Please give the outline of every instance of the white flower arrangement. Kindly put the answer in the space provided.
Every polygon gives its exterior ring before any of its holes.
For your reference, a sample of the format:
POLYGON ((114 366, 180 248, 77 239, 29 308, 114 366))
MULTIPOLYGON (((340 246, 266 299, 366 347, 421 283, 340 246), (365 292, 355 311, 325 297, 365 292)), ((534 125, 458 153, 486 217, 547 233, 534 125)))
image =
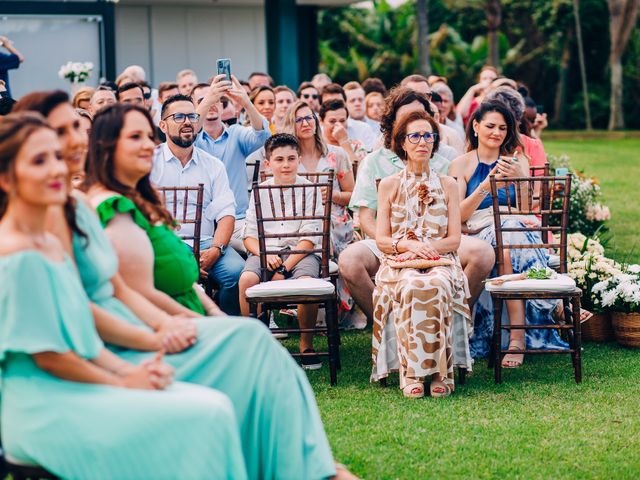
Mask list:
POLYGON ((72 83, 84 83, 90 76, 94 67, 93 63, 89 62, 69 62, 66 64, 61 66, 58 74, 61 79, 66 79, 72 83))
POLYGON ((577 285, 583 292, 582 303, 588 309, 601 310, 602 302, 597 303, 593 288, 595 284, 608 280, 623 273, 622 266, 610 258, 605 257, 604 246, 596 239, 587 237, 580 233, 568 234, 567 252, 568 268, 568 275, 575 280, 577 285))
POLYGON ((595 303, 599 308, 627 313, 640 312, 640 265, 629 265, 624 271, 605 280, 596 283, 592 288, 592 292, 595 303))

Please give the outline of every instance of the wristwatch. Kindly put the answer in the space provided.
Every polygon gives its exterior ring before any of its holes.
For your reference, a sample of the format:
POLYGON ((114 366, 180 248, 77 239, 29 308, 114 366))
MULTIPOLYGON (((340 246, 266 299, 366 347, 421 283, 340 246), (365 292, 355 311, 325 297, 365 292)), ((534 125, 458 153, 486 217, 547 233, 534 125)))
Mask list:
POLYGON ((293 273, 289 272, 284 264, 282 264, 274 271, 277 273, 278 273, 282 274, 285 279, 287 279, 291 278, 292 274, 293 273))
POLYGON ((221 256, 225 254, 225 252, 226 246, 223 244, 217 244, 215 243, 211 245, 211 248, 217 248, 220 250, 221 256))

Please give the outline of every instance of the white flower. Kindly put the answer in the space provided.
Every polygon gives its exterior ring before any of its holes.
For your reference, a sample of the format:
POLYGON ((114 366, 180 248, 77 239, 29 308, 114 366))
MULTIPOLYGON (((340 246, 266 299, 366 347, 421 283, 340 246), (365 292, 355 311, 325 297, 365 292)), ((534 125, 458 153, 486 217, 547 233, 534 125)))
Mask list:
POLYGON ((617 296, 616 292, 614 289, 613 291, 609 291, 604 293, 602 297, 602 305, 606 307, 613 306, 616 300, 617 296))
POLYGON ((631 264, 633 265, 629 265, 626 270, 631 273, 640 273, 640 265, 636 264, 631 264))

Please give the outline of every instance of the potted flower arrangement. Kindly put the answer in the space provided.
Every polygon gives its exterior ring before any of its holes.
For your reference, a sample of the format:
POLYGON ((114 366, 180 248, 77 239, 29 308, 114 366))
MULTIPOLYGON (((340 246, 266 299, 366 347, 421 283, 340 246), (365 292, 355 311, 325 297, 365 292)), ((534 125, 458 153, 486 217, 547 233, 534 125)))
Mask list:
POLYGON ((70 62, 60 67, 58 74, 60 78, 68 80, 71 84, 73 90, 77 90, 90 76, 94 67, 93 63, 89 62, 70 62))
MULTIPOLYGON (((561 170, 571 174, 571 193, 568 214, 569 221, 567 229, 569 233, 579 232, 590 237, 606 230, 604 223, 612 217, 609 208, 602 203, 601 192, 598 179, 594 177, 589 177, 582 172, 571 168, 568 156, 562 155, 558 157, 549 154, 549 161, 552 172, 561 170)), ((560 217, 556 215, 551 217, 550 221, 552 225, 560 225, 560 217)), ((555 199, 560 204, 563 199, 555 199)))
POLYGON ((603 309, 609 309, 612 313, 612 321, 616 340, 622 345, 630 347, 640 347, 640 265, 629 265, 620 273, 595 284, 592 289, 595 302, 603 309))
POLYGON ((597 238, 590 238, 580 233, 573 233, 568 235, 567 253, 568 267, 568 275, 575 280, 576 284, 583 292, 581 303, 584 308, 594 313, 594 316, 587 320, 582 327, 584 340, 599 341, 611 341, 614 337, 610 315, 608 310, 604 309, 596 299, 593 288, 597 284, 622 273, 621 266, 613 260, 604 256, 604 248, 597 238))

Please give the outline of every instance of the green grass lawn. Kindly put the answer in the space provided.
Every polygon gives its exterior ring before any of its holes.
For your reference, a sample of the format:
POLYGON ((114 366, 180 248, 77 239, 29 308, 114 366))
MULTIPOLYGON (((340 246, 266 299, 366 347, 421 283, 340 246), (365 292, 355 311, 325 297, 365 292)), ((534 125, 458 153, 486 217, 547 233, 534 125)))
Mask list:
MULTIPOLYGON (((583 384, 575 385, 569 356, 528 356, 522 369, 504 371, 503 384, 497 387, 484 359, 477 362, 472 376, 448 399, 405 400, 398 388, 397 375, 392 377, 387 389, 369 384, 371 329, 366 332, 348 332, 343 334, 341 349, 343 368, 339 375, 337 388, 328 387, 328 367, 309 374, 336 459, 365 479, 470 478, 569 478, 573 479, 636 478, 640 477, 640 351, 622 348, 615 344, 585 344, 583 356, 583 384)), ((609 224, 613 238, 608 249, 617 260, 623 260, 636 243, 640 228, 640 138, 609 139, 605 134, 593 140, 561 136, 545 142, 546 151, 555 154, 568 153, 574 166, 600 179, 605 199, 614 216, 609 224)), ((640 244, 631 259, 640 262, 640 244)))
POLYGON ((608 225, 610 228, 611 240, 608 246, 612 257, 620 261, 628 260, 634 263, 640 262, 640 240, 637 236, 640 232, 640 164, 640 138, 605 139, 582 139, 577 134, 577 139, 545 140, 544 143, 547 153, 558 155, 566 153, 570 158, 573 167, 584 170, 587 175, 597 177, 600 181, 605 203, 611 208, 612 218, 608 225))

